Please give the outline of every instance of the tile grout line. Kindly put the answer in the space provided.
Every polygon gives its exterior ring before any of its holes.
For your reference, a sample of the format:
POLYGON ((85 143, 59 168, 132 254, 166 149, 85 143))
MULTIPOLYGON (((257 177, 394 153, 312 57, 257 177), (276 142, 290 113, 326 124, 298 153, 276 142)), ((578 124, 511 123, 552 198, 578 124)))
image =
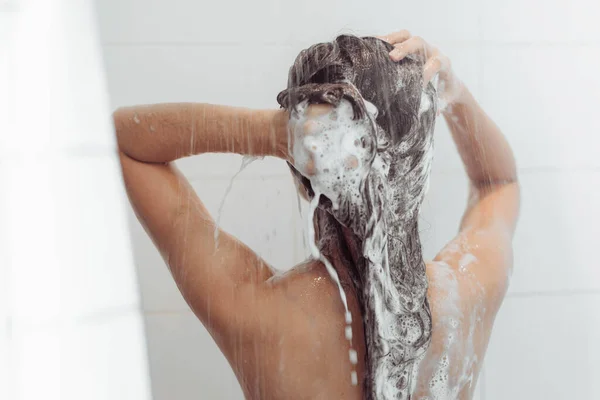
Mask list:
MULTIPOLYGON (((484 1, 480 1, 478 4, 478 33, 479 37, 477 49, 478 52, 477 57, 477 63, 478 79, 477 83, 478 95, 482 97, 476 100, 481 102, 485 100, 484 85, 484 77, 485 73, 484 64, 484 39, 483 16, 484 1)), ((485 400, 486 396, 486 369, 484 363, 480 372, 480 375, 478 391, 480 400, 485 400)), ((466 172, 463 166, 463 172, 466 176, 466 172)))
POLYGON ((191 309, 187 308, 189 309, 169 310, 142 310, 142 314, 144 317, 149 316, 176 316, 180 315, 191 314, 195 316, 194 312, 191 309))
POLYGON ((575 41, 506 41, 482 40, 482 44, 487 46, 506 47, 512 46, 525 47, 592 47, 596 47, 600 46, 600 42, 593 41, 589 42, 575 41))
POLYGON ((24 329, 28 331, 33 330, 41 330, 58 326, 65 324, 82 325, 106 322, 121 317, 129 315, 138 315, 143 318, 145 312, 140 304, 131 303, 133 304, 113 307, 108 307, 101 310, 84 313, 77 315, 58 316, 38 323, 32 322, 27 322, 23 317, 7 316, 5 321, 7 328, 7 332, 12 335, 13 326, 19 326, 20 330, 24 329))
MULTIPOLYGON (((251 181, 272 179, 275 180, 279 180, 288 176, 288 174, 278 173, 271 174, 248 174, 244 176, 240 175, 241 176, 236 177, 236 181, 251 181)), ((190 183, 198 183, 209 180, 210 181, 222 180, 229 181, 232 175, 221 174, 211 174, 204 176, 192 175, 187 177, 190 183)), ((185 176, 185 171, 183 168, 184 174, 185 176)))
POLYGON ((298 204, 299 200, 294 197, 299 195, 296 190, 295 196, 292 196, 291 200, 293 204, 292 203, 293 222, 292 226, 293 232, 292 238, 294 242, 294 261, 296 262, 300 256, 300 252, 298 248, 299 238, 300 240, 299 233, 299 212, 297 212, 298 204))
POLYGON ((480 400, 485 400, 486 396, 486 382, 487 376, 486 372, 485 363, 483 366, 480 374, 479 387, 480 400))
MULTIPOLYGON (((575 47, 593 47, 600 46, 600 42, 592 41, 588 42, 576 41, 508 41, 486 40, 482 38, 479 40, 470 41, 466 40, 456 40, 442 41, 446 45, 470 47, 482 45, 503 47, 508 46, 535 47, 535 46, 550 47, 560 47, 564 46, 575 47)), ((104 47, 199 47, 203 46, 218 47, 231 47, 246 46, 251 43, 257 44, 255 42, 246 42, 242 41, 232 42, 225 41, 221 42, 213 42, 191 41, 187 42, 181 41, 158 41, 154 42, 134 41, 107 41, 100 44, 104 47)), ((258 44, 267 47, 284 47, 305 46, 306 42, 293 42, 259 42, 258 44)), ((482 26, 477 28, 482 32, 482 26)))
POLYGON ((570 289, 568 290, 561 290, 539 291, 520 292, 510 293, 506 294, 506 298, 524 298, 547 297, 571 296, 584 295, 600 295, 600 289, 570 289))
POLYGON ((600 172, 600 166, 586 165, 579 166, 568 166, 564 167, 556 166, 547 166, 525 167, 517 168, 519 172, 536 173, 556 173, 563 172, 567 173, 580 172, 600 172))
MULTIPOLYGON (((236 42, 209 42, 211 41, 204 42, 192 41, 188 42, 180 41, 172 41, 142 42, 144 41, 137 42, 133 41, 129 42, 125 41, 121 42, 106 41, 101 43, 101 47, 200 47, 204 46, 211 47, 244 47, 254 42, 246 42, 242 41, 236 42)), ((257 44, 267 47, 291 47, 297 45, 301 45, 301 43, 279 42, 261 42, 257 44)))
MULTIPOLYGON (((484 85, 484 77, 485 73, 484 64, 484 46, 485 48, 483 16, 484 2, 479 0, 478 5, 478 33, 479 35, 477 60, 478 64, 477 68, 478 74, 478 93, 481 97, 480 101, 485 100, 484 85)), ((479 389, 479 394, 480 400, 486 400, 486 369, 484 363, 480 372, 479 389)))
POLYGON ((477 59, 478 65, 477 69, 478 73, 478 91, 483 100, 485 98, 484 91, 484 57, 483 53, 485 48, 484 41, 483 15, 483 1, 478 2, 479 7, 478 12, 478 33, 479 37, 478 44, 478 54, 477 59))
POLYGON ((47 152, 35 151, 28 153, 12 153, 3 154, 0 162, 0 166, 4 162, 8 161, 12 162, 29 161, 40 162, 73 159, 84 159, 110 157, 116 160, 118 156, 118 153, 116 147, 102 146, 87 146, 79 146, 60 148, 47 152))

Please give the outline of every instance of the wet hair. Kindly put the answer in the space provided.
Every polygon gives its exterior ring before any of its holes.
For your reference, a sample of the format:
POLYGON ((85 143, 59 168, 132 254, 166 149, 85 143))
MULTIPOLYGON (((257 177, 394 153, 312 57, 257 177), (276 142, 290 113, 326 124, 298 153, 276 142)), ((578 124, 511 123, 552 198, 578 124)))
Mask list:
POLYGON ((391 60, 388 55, 392 48, 390 44, 376 38, 359 38, 352 36, 344 35, 339 37, 333 42, 317 44, 301 52, 296 59, 289 73, 288 88, 279 94, 277 100, 282 107, 289 109, 304 100, 314 103, 338 104, 342 97, 351 102, 357 119, 364 116, 364 109, 357 95, 374 104, 380 111, 376 122, 395 144, 409 133, 417 122, 421 96, 422 82, 421 65, 408 57, 398 63, 391 60))
MULTIPOLYGON (((301 52, 290 69, 287 88, 277 96, 280 106, 293 113, 300 103, 338 105, 345 99, 352 105, 354 119, 370 118, 366 110, 365 100, 375 105, 378 110, 371 136, 373 153, 371 163, 377 159, 385 169, 372 168, 360 186, 361 204, 343 198, 339 208, 333 211, 330 200, 322 198, 314 218, 319 246, 323 254, 343 260, 346 271, 340 271, 340 266, 336 265, 339 275, 349 276, 362 309, 367 351, 364 393, 366 399, 410 398, 415 386, 418 366, 430 343, 432 320, 426 295, 427 283, 418 230, 418 212, 427 188, 433 144, 432 137, 437 110, 434 87, 430 84, 423 86, 422 61, 408 57, 399 62, 392 61, 388 55, 393 46, 377 38, 341 35, 332 42, 317 44, 301 52), (383 326, 389 335, 381 335, 383 326)), ((289 163, 292 173, 311 199, 314 195, 310 181, 289 163)))

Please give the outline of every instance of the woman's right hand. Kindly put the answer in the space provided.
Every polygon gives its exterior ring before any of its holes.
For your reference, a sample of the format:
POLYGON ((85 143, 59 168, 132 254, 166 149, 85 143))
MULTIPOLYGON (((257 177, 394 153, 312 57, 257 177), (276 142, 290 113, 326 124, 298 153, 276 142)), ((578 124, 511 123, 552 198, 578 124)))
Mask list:
POLYGON ((394 46, 394 48, 390 53, 390 57, 396 62, 401 60, 407 56, 412 55, 421 58, 424 64, 423 76, 424 84, 428 83, 438 76, 438 96, 442 103, 440 106, 441 111, 456 102, 464 91, 463 83, 456 77, 452 69, 450 60, 440 50, 426 42, 423 38, 416 36, 412 36, 406 29, 383 36, 378 37, 394 46))

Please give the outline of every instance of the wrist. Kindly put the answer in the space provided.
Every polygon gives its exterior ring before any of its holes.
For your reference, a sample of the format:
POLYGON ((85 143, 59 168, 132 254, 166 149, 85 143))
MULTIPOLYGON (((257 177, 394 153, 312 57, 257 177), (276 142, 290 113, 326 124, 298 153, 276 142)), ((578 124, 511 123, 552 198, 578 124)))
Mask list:
POLYGON ((442 105, 440 111, 444 116, 448 116, 453 115, 454 111, 454 106, 463 105, 469 103, 472 98, 471 94, 467 87, 459 80, 455 78, 451 89, 442 93, 440 97, 442 105))

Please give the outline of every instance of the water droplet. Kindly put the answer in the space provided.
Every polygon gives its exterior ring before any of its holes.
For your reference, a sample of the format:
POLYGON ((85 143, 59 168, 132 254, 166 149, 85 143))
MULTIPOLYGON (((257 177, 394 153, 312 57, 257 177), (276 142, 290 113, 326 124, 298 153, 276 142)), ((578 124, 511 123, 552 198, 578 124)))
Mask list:
POLYGON ((349 356, 350 362, 354 365, 356 365, 358 361, 358 358, 356 350, 352 349, 350 349, 349 352, 349 356))

